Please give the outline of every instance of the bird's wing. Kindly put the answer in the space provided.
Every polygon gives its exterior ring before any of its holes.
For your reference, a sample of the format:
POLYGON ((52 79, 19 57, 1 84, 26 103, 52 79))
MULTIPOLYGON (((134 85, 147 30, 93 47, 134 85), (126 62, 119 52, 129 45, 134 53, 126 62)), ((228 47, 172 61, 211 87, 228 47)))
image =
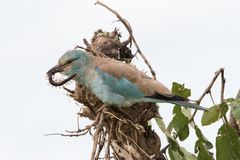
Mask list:
POLYGON ((149 77, 144 73, 133 66, 114 60, 110 59, 102 58, 96 58, 94 62, 97 69, 99 73, 105 77, 105 79, 106 83, 107 83, 113 87, 117 88, 123 92, 125 92, 120 94, 126 94, 128 90, 129 92, 134 89, 136 95, 151 96, 157 93, 163 96, 170 97, 174 96, 173 95, 170 90, 161 83, 149 77), (114 84, 106 80, 108 79, 114 79, 114 84))
POLYGON ((133 101, 140 102, 140 101, 145 102, 166 103, 166 102, 195 109, 206 110, 206 109, 194 103, 190 103, 185 99, 176 95, 172 94, 170 90, 161 83, 148 77, 148 76, 134 67, 124 63, 110 59, 102 58, 97 58, 95 64, 95 68, 102 80, 109 88, 114 94, 117 94, 128 98, 132 98, 133 101))

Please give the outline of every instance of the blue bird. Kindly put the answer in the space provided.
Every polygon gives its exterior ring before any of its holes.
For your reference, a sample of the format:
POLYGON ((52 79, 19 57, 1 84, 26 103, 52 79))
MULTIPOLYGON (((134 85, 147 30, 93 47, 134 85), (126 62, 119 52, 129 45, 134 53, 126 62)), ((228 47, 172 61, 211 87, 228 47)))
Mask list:
POLYGON ((78 83, 86 87, 92 91, 102 102, 108 105, 116 105, 120 107, 128 107, 136 103, 146 102, 159 103, 170 103, 191 108, 202 110, 206 110, 206 109, 179 96, 175 95, 166 87, 160 82, 149 77, 144 73, 133 66, 127 64, 113 59, 93 56, 90 54, 81 50, 70 50, 60 57, 58 64, 48 71, 47 74, 49 78, 50 83, 55 86, 59 86, 64 84, 70 80, 73 79, 78 83), (54 81, 53 78, 54 74, 59 72, 69 77, 64 80, 59 82, 54 81))

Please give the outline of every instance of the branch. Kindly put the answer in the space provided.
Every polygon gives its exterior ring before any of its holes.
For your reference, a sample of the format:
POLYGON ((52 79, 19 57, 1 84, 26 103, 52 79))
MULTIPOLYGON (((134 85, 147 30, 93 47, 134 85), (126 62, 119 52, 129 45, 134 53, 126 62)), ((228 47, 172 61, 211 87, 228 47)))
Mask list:
POLYGON ((215 72, 215 75, 212 80, 208 86, 205 90, 203 94, 201 96, 197 101, 197 104, 200 104, 202 100, 205 96, 207 94, 211 91, 211 89, 215 82, 217 78, 220 74, 220 73, 224 72, 224 68, 220 68, 219 70, 215 72))
MULTIPOLYGON (((224 100, 224 96, 225 84, 226 80, 224 76, 224 68, 221 73, 221 103, 223 103, 225 99, 224 100)), ((227 121, 226 113, 223 117, 225 123, 228 123, 228 119, 227 121)))
MULTIPOLYGON (((212 80, 203 93, 200 97, 200 98, 195 102, 199 105, 204 97, 208 94, 210 94, 211 97, 211 89, 213 86, 216 80, 221 73, 223 76, 224 68, 220 68, 219 70, 215 72, 215 75, 212 80)), ((189 120, 189 122, 195 121, 194 120, 194 118, 197 112, 197 110, 195 110, 192 116, 189 120)), ((222 88, 222 92, 224 92, 224 87, 223 87, 222 88)), ((221 94, 221 98, 222 96, 224 94, 221 94)), ((223 86, 223 83, 222 85, 223 86)))
MULTIPOLYGON (((211 90, 216 80, 221 73, 222 86, 221 84, 221 104, 224 100, 224 93, 225 83, 224 72, 224 68, 220 68, 219 70, 215 72, 215 76, 213 78, 210 83, 205 90, 198 100, 195 102, 199 105, 203 99, 207 94, 210 94, 210 97, 213 103, 214 103, 213 96, 212 98, 211 90)), ((194 118, 198 110, 195 110, 193 114, 189 120, 188 123, 189 123, 193 122, 194 124, 195 125, 196 125, 194 121, 194 118)), ((163 148, 161 150, 162 153, 165 153, 168 148, 171 145, 169 144, 167 145, 163 148)), ((227 123, 227 119, 225 114, 224 117, 225 123, 227 123)), ((176 139, 178 136, 177 134, 176 139)))
POLYGON ((123 43, 126 44, 131 42, 131 40, 132 40, 137 49, 137 51, 141 56, 146 64, 149 68, 152 75, 154 79, 156 79, 156 75, 155 71, 154 71, 146 57, 144 55, 137 43, 135 37, 133 36, 132 29, 129 23, 123 18, 118 14, 118 12, 112 9, 105 4, 98 0, 97 0, 95 4, 98 4, 104 7, 116 16, 123 24, 129 33, 129 39, 125 42, 123 43))
POLYGON ((95 122, 90 125, 88 125, 83 129, 79 129, 76 131, 72 131, 64 130, 68 133, 70 134, 56 133, 45 134, 45 136, 49 136, 56 135, 70 137, 75 137, 82 136, 86 134, 90 131, 93 126, 95 126, 95 122))
POLYGON ((44 134, 46 135, 44 136, 51 136, 55 135, 69 137, 77 137, 85 135, 89 132, 87 131, 86 131, 82 133, 69 134, 57 133, 44 134))

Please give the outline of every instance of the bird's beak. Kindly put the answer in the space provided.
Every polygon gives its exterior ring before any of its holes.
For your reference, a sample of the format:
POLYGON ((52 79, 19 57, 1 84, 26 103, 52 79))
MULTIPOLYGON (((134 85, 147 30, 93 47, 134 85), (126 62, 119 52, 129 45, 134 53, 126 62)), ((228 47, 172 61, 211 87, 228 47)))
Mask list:
POLYGON ((60 73, 64 71, 64 66, 62 65, 56 65, 47 72, 47 76, 50 84, 54 86, 59 86, 63 85, 72 79, 77 75, 75 74, 74 74, 63 80, 59 82, 57 82, 53 80, 53 76, 57 73, 60 73))

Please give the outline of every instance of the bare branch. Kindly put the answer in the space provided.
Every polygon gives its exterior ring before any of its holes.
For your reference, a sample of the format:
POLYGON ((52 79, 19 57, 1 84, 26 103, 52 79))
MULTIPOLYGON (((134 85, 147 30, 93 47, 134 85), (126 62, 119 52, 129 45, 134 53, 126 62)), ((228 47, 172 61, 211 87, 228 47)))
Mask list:
POLYGON ((215 75, 212 80, 208 86, 205 90, 203 94, 201 96, 197 101, 198 104, 200 104, 202 100, 205 96, 205 95, 209 93, 216 80, 220 73, 224 71, 224 68, 220 68, 216 73, 215 71, 215 75))
MULTIPOLYGON (((213 86, 215 82, 218 77, 224 70, 224 68, 220 68, 216 73, 215 71, 215 74, 213 78, 210 83, 205 90, 198 100, 195 102, 198 104, 200 104, 202 100, 207 94, 211 93, 211 89, 213 86)), ((192 116, 189 120, 189 122, 190 122, 194 121, 194 117, 196 114, 198 110, 195 110, 192 116)))
POLYGON ((145 57, 138 44, 136 41, 135 37, 133 35, 132 29, 129 23, 123 18, 118 14, 118 12, 110 8, 110 7, 98 0, 97 0, 95 4, 98 4, 104 7, 116 16, 124 25, 129 33, 130 36, 128 40, 126 40, 128 41, 123 43, 128 43, 132 40, 137 49, 137 51, 141 56, 146 64, 149 68, 152 75, 155 80, 156 78, 156 72, 154 71, 146 57, 145 57))
POLYGON ((44 134, 46 135, 44 136, 54 136, 55 135, 69 137, 77 137, 85 135, 89 132, 87 131, 86 131, 82 133, 69 134, 57 133, 44 134))
MULTIPOLYGON (((224 100, 224 96, 225 84, 226 80, 224 76, 224 68, 221 73, 221 96, 220 100, 221 98, 221 103, 223 103, 225 99, 224 100)), ((225 123, 229 123, 228 122, 226 115, 226 113, 223 117, 225 123)))

